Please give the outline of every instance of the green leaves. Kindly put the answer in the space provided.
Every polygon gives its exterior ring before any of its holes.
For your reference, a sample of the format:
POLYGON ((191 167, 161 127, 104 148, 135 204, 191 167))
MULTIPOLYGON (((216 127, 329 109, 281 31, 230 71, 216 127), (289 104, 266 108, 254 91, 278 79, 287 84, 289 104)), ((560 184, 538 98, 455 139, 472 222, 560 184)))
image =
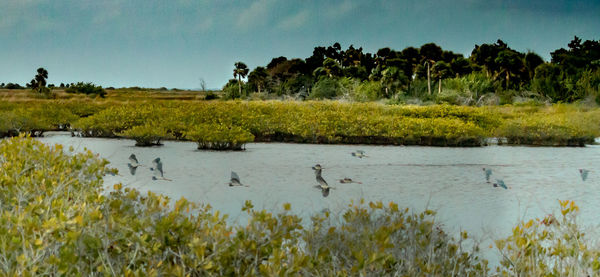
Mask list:
POLYGON ((595 243, 586 238, 581 228, 576 223, 576 216, 579 210, 573 201, 559 201, 562 216, 558 220, 553 214, 547 215, 543 220, 538 219, 521 222, 513 228, 512 235, 505 239, 497 240, 495 245, 503 257, 502 266, 497 268, 497 272, 507 275, 511 273, 519 276, 584 276, 597 271, 600 252, 597 247, 591 247, 595 243))
POLYGON ((172 138, 172 136, 168 133, 166 128, 156 123, 146 123, 148 124, 135 126, 118 134, 121 136, 132 139, 136 140, 136 146, 146 146, 161 145, 161 140, 166 139, 172 138))
POLYGON ((186 138, 198 143, 198 149, 229 150, 242 150, 245 143, 250 142, 254 140, 254 135, 238 126, 230 126, 223 124, 201 124, 194 127, 189 131, 184 134, 186 138))

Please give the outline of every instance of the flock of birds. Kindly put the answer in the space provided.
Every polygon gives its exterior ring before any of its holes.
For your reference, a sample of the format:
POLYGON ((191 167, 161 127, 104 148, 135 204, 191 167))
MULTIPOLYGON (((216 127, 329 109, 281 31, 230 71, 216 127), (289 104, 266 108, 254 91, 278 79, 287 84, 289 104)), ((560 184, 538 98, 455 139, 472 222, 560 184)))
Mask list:
MULTIPOLYGON (((319 164, 317 164, 312 167, 315 173, 317 183, 319 184, 313 187, 320 189, 323 197, 327 197, 329 194, 331 189, 336 189, 328 185, 328 184, 322 176, 322 171, 324 168, 319 164)), ((154 174, 151 180, 159 180, 172 181, 172 180, 164 177, 163 166, 159 156, 152 161, 153 166, 149 168, 154 174)), ((483 167, 483 170, 486 182, 494 187, 498 187, 506 189, 510 189, 502 179, 498 179, 492 184, 490 180, 493 173, 492 169, 483 167)), ((129 157, 129 163, 127 164, 131 175, 135 175, 138 167, 143 167, 144 165, 140 164, 135 154, 131 154, 129 157)), ((236 172, 231 171, 230 183, 226 183, 231 187, 240 186, 250 187, 249 186, 241 183, 240 178, 236 172)), ((354 157, 361 158, 368 157, 363 150, 358 150, 350 154, 354 157)), ((590 171, 586 169, 579 169, 580 175, 583 181, 587 180, 590 171)), ((355 181, 350 178, 346 177, 338 180, 341 183, 353 183, 362 184, 361 182, 355 181)))
MULTIPOLYGON (((327 183, 321 175, 322 170, 323 168, 318 164, 311 168, 315 171, 317 183, 319 184, 314 187, 321 189, 323 197, 328 197, 330 189, 335 189, 327 184, 327 183)), ((152 180, 159 180, 172 181, 172 180, 164 177, 163 165, 159 157, 157 157, 152 161, 153 167, 150 167, 150 170, 155 174, 152 176, 152 180)), ((135 154, 131 154, 128 159, 129 159, 128 167, 131 175, 135 175, 137 171, 138 167, 144 167, 144 165, 140 164, 135 154)), ((238 186, 243 186, 248 187, 250 186, 241 183, 240 178, 236 172, 231 171, 231 175, 230 182, 226 183, 231 187, 238 186)), ((367 157, 364 151, 360 150, 351 153, 352 156, 360 158, 367 157)), ((341 183, 353 183, 362 184, 361 182, 355 181, 350 178, 346 177, 338 181, 341 183)))
MULTIPOLYGON (((511 188, 506 186, 506 185, 502 179, 496 179, 496 183, 492 183, 493 187, 500 187, 506 189, 511 188)), ((586 181, 590 172, 589 170, 585 169, 579 169, 579 171, 582 181, 586 181)), ((492 174, 492 169, 488 168, 483 168, 484 173, 486 180, 487 183, 491 183, 490 178, 492 174)))
MULTIPOLYGON (((163 165, 159 157, 158 157, 152 161, 153 167, 148 168, 155 174, 152 176, 152 180, 159 180, 172 181, 172 180, 164 177, 163 166, 163 165)), ((140 164, 134 153, 129 156, 129 160, 128 167, 131 174, 131 175, 135 175, 138 167, 142 167, 145 165, 140 164)))

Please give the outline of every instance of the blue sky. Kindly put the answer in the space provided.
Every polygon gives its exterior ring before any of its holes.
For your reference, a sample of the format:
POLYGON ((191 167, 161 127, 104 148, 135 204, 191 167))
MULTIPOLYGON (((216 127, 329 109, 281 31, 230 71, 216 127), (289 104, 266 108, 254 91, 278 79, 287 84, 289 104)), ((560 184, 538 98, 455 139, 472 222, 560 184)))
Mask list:
POLYGON ((86 81, 105 86, 124 86, 198 88, 200 77, 205 80, 209 88, 220 88, 232 77, 233 63, 243 61, 251 68, 266 64, 274 57, 281 56, 307 58, 315 46, 327 46, 339 41, 344 49, 351 44, 371 52, 384 47, 400 50, 408 46, 418 46, 433 41, 445 49, 469 55, 475 44, 490 43, 500 38, 519 51, 532 50, 548 60, 550 51, 566 46, 575 34, 583 39, 600 40, 600 0, 532 0, 417 0, 413 1, 305 0, 212 1, 184 0, 0 0, 0 82, 17 82, 23 85, 34 77, 37 67, 45 67, 49 72, 49 83, 86 81))

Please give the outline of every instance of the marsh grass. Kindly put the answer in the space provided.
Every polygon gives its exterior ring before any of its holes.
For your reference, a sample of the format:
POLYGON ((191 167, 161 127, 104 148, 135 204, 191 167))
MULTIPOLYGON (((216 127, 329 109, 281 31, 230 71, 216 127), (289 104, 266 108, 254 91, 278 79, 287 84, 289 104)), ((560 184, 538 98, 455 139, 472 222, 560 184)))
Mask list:
MULTIPOLYGON (((250 132, 256 142, 278 141, 282 142, 413 145, 452 146, 484 146, 487 138, 496 137, 511 144, 569 146, 581 146, 593 142, 593 138, 600 136, 600 110, 588 104, 557 104, 550 106, 538 102, 515 105, 475 107, 448 105, 417 106, 413 105, 386 105, 379 103, 359 103, 336 101, 225 101, 175 100, 182 97, 186 99, 202 99, 204 95, 195 95, 188 91, 144 91, 120 89, 107 91, 106 99, 73 97, 62 99, 63 95, 73 95, 57 90, 57 100, 25 98, 4 98, 0 105, 0 136, 14 136, 21 132, 41 135, 44 131, 67 130, 91 137, 127 137, 144 129, 144 136, 137 136, 139 140, 153 133, 155 143, 163 139, 194 140, 189 136, 184 136, 204 124, 213 124, 239 128, 250 132), (153 131, 147 122, 155 122, 153 131)), ((227 132, 222 132, 223 137, 206 143, 206 148, 228 148, 232 141, 227 132)), ((139 145, 154 144, 150 141, 140 141, 139 145)), ((244 147, 233 142, 235 148, 244 147)))

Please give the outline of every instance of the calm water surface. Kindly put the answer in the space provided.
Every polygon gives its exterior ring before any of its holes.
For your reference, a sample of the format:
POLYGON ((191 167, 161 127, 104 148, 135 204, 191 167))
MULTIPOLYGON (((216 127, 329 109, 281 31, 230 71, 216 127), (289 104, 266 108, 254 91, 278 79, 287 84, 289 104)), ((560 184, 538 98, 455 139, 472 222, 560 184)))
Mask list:
POLYGON ((421 211, 426 207, 437 210, 439 219, 449 231, 465 230, 481 237, 501 238, 507 235, 518 220, 540 217, 558 209, 558 200, 575 200, 581 209, 580 223, 590 226, 599 223, 600 185, 600 147, 564 148, 509 146, 493 146, 474 148, 449 148, 408 146, 322 145, 270 143, 251 143, 241 152, 198 151, 192 142, 167 142, 161 147, 134 147, 134 141, 121 139, 78 138, 62 133, 52 133, 39 140, 49 144, 58 143, 81 150, 87 148, 111 162, 110 166, 119 169, 120 175, 105 177, 107 187, 119 182, 143 191, 151 190, 177 199, 181 197, 209 204, 217 210, 229 214, 231 223, 246 223, 241 208, 246 200, 251 200, 255 207, 277 212, 285 202, 291 203, 294 211, 305 218, 326 208, 335 214, 347 206, 351 201, 363 198, 367 201, 394 201, 400 205, 421 211), (163 162, 165 177, 174 181, 151 181, 152 171, 141 166, 133 177, 127 168, 128 156, 135 153, 140 163, 150 166, 153 159, 159 156, 163 162), (317 185, 312 168, 317 162, 324 167, 323 176, 330 185, 335 187, 327 198, 323 198, 319 190, 312 186, 317 185), (502 178, 511 189, 505 190, 486 184, 482 167, 493 168, 493 179, 502 178), (231 187, 227 185, 232 170, 237 172, 243 182, 251 187, 231 187), (578 168, 592 170, 586 182, 581 181, 578 168), (349 154, 358 149, 364 150, 369 157, 360 159, 349 154), (338 179, 349 177, 364 184, 340 184, 338 179))

